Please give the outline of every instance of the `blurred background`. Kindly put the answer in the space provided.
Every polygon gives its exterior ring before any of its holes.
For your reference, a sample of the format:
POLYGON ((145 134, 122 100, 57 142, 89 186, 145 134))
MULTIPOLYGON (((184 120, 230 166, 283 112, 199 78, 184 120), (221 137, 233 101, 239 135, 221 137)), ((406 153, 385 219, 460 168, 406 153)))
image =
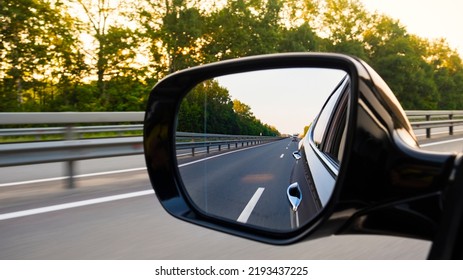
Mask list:
MULTIPOLYGON (((445 1, 301 0, 212 1, 99 0, 7 0, 2 2, 0 15, 0 259, 425 259, 431 245, 426 241, 380 236, 334 236, 282 247, 271 246, 241 239, 181 222, 169 216, 158 203, 147 176, 141 146, 141 123, 149 92, 155 83, 167 74, 193 66, 237 57, 282 52, 339 52, 357 56, 369 63, 385 80, 397 96, 412 122, 457 119, 463 106, 463 73, 461 32, 455 31, 463 17, 454 14, 462 10, 461 3, 445 1), (108 114, 87 116, 81 113, 70 115, 26 114, 33 112, 103 112, 108 114), (440 110, 436 116, 429 112, 440 110), (133 111, 133 115, 119 114, 133 111)), ((440 129, 428 124, 433 130, 415 129, 425 149, 444 151, 462 151, 458 126, 453 127, 449 136, 449 123, 440 129)))

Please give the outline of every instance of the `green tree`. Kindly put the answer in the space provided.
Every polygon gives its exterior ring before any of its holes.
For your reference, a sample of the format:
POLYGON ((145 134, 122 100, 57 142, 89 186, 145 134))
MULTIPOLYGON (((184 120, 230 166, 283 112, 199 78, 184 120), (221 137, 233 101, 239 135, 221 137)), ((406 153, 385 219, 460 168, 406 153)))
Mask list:
POLYGON ((451 49, 445 40, 441 39, 429 43, 427 50, 426 61, 430 64, 433 69, 434 75, 434 81, 437 87, 437 90, 440 95, 440 99, 438 103, 438 108, 443 109, 454 110, 463 108, 463 63, 461 58, 456 51, 451 49))
POLYGON ((336 52, 349 54, 357 56, 361 58, 365 57, 363 45, 363 35, 364 31, 370 24, 368 14, 364 7, 359 0, 325 0, 322 6, 322 33, 326 34, 328 40, 325 43, 323 50, 326 51, 336 52))
POLYGON ((307 22, 297 27, 293 27, 282 32, 281 39, 280 43, 278 47, 278 52, 300 52, 319 51, 320 47, 321 38, 316 34, 315 30, 313 30, 307 22))
POLYGON ((232 134, 236 132, 236 122, 233 110, 233 104, 231 100, 227 89, 220 87, 217 81, 209 80, 198 85, 186 96, 181 105, 178 118, 178 130, 188 132, 213 133, 232 134))
POLYGON ((140 9, 137 14, 137 21, 139 25, 139 35, 148 46, 150 57, 153 61, 150 66, 155 68, 158 78, 175 71, 196 65, 203 61, 201 49, 203 44, 204 22, 204 14, 199 7, 201 1, 169 0, 161 1, 151 0, 147 0, 142 3, 143 9, 140 9))
POLYGON ((299 26, 305 24, 312 26, 317 22, 320 16, 320 0, 288 0, 283 2, 282 17, 283 21, 282 23, 286 28, 290 28, 299 26))
POLYGON ((93 61, 97 79, 98 98, 101 103, 101 108, 105 109, 109 107, 110 97, 107 91, 107 82, 114 77, 125 76, 125 71, 131 68, 130 64, 134 61, 138 44, 134 32, 128 27, 124 26, 128 20, 123 14, 125 2, 121 1, 100 0, 96 1, 88 0, 75 0, 82 9, 87 19, 85 31, 92 35, 94 39, 94 49, 87 52, 93 61))
POLYGON ((414 35, 409 35, 399 22, 386 16, 376 16, 374 25, 370 29, 365 32, 365 42, 369 60, 371 64, 385 80, 397 96, 402 105, 406 109, 436 109, 439 98, 439 94, 436 86, 434 80, 432 67, 425 61, 427 42, 414 35))
POLYGON ((237 100, 231 101, 229 93, 227 89, 220 86, 218 82, 214 80, 208 80, 198 85, 191 91, 186 96, 182 101, 179 109, 177 130, 184 132, 211 133, 243 135, 279 135, 278 130, 270 125, 264 124, 254 116, 249 106, 237 100))
MULTIPOLYGON (((40 109, 53 109, 54 100, 58 99, 81 78, 85 70, 83 62, 83 57, 79 52, 78 33, 74 27, 74 23, 60 1, 51 2, 36 0, 5 1, 0 10, 1 33, 0 38, 0 95, 1 99, 0 106, 1 111, 35 110, 40 109)), ((64 96, 65 103, 69 101, 69 96, 64 96)))
POLYGON ((269 1, 255 1, 236 0, 228 2, 223 8, 212 13, 207 21, 205 39, 206 43, 203 47, 204 54, 208 62, 252 55, 271 53, 277 52, 279 43, 281 39, 280 12, 282 6, 282 1, 273 0, 269 1))
POLYGON ((236 99, 233 102, 233 109, 237 117, 237 124, 239 129, 239 133, 245 135, 252 135, 275 136, 280 135, 279 131, 274 127, 263 123, 258 119, 253 114, 249 105, 243 103, 236 99))

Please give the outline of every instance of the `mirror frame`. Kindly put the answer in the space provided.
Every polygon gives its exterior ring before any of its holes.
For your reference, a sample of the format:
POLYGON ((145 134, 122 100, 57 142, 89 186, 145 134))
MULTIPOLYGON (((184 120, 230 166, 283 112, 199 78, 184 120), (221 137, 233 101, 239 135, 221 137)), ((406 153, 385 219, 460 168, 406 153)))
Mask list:
MULTIPOLYGON (((291 243, 310 233, 322 219, 314 219, 304 226, 292 232, 273 232, 249 226, 226 221, 208 216, 196 209, 185 192, 177 165, 175 149, 176 117, 183 97, 197 84, 203 81, 220 76, 245 72, 281 68, 327 68, 343 70, 351 77, 351 105, 357 99, 356 94, 358 87, 357 81, 361 67, 359 63, 350 57, 342 55, 310 54, 297 54, 267 55, 230 60, 187 69, 168 76, 157 84, 151 92, 145 117, 144 140, 145 152, 148 172, 156 194, 165 210, 174 216, 183 220, 225 232, 273 244, 284 244, 291 243)), ((348 128, 353 118, 354 110, 350 110, 348 115, 348 128)), ((366 75, 366 71, 362 71, 362 75, 366 75)), ((318 216, 324 216, 321 211, 318 216)), ((338 177, 342 176, 341 170, 338 177)), ((350 143, 346 143, 347 148, 350 143)), ((350 149, 346 148, 345 152, 350 149)))
POLYGON ((190 68, 167 76, 152 89, 148 102, 144 124, 144 145, 147 168, 152 185, 161 204, 166 211, 175 217, 185 221, 223 232, 271 244, 289 244, 305 238, 314 238, 336 234, 368 233, 397 235, 430 239, 436 232, 435 226, 440 220, 442 192, 447 185, 456 155, 431 153, 420 151, 410 125, 400 105, 382 79, 365 63, 357 58, 341 54, 309 53, 288 53, 241 58, 190 68), (331 199, 316 217, 302 227, 290 232, 275 232, 227 221, 206 215, 194 207, 185 191, 177 164, 175 142, 177 116, 182 98, 198 83, 219 76, 250 71, 297 67, 302 68, 331 68, 345 71, 351 80, 351 93, 349 97, 346 143, 343 160, 331 199), (423 186, 416 186, 407 181, 406 174, 395 174, 405 167, 419 173, 414 179, 422 180, 423 186), (399 224, 386 218, 392 213, 401 213, 399 224), (379 159, 386 161, 371 166, 371 162, 379 159), (423 206, 431 205, 431 209, 423 210, 423 206), (358 178, 363 173, 369 174, 364 178, 358 178), (400 183, 395 186, 394 177, 400 183), (402 229, 397 225, 409 225, 402 229))

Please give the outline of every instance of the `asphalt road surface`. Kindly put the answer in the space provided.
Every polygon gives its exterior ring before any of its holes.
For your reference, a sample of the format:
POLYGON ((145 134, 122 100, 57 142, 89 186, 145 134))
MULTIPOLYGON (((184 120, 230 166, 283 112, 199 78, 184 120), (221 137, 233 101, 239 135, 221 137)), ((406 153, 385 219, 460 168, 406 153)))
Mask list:
MULTIPOLYGON (((59 164, 54 164, 0 168, 0 259, 425 259, 430 246, 430 242, 419 240, 381 236, 337 236, 312 240, 289 246, 271 246, 227 235, 179 221, 169 216, 161 207, 152 190, 145 170, 142 156, 136 156, 86 161, 80 162, 78 168, 77 188, 68 190, 59 164)), ((425 149, 452 151, 462 151, 463 139, 455 138, 423 143, 425 149)), ((273 149, 276 155, 286 153, 282 144, 283 152, 273 149)), ((249 195, 242 195, 243 201, 249 200, 249 195)), ((282 161, 292 151, 288 148, 288 153, 283 156, 282 161)), ((242 209, 231 215, 235 218, 242 209)), ((251 214, 248 223, 254 219, 251 214)), ((290 144, 288 139, 286 145, 290 144)))
MULTIPOLYGON (((296 160, 292 157, 292 152, 298 149, 298 142, 285 139, 266 144, 228 151, 208 158, 180 160, 180 171, 184 183, 190 196, 194 203, 207 213, 226 218, 230 220, 276 230, 289 230, 299 223, 293 221, 294 215, 287 197, 287 189, 295 180, 292 175, 296 160)), ((310 197, 311 193, 308 189, 303 195, 305 203, 313 203, 314 199, 310 197)), ((304 214, 299 209, 297 217, 304 214)), ((314 216, 315 212, 307 215, 314 216)))

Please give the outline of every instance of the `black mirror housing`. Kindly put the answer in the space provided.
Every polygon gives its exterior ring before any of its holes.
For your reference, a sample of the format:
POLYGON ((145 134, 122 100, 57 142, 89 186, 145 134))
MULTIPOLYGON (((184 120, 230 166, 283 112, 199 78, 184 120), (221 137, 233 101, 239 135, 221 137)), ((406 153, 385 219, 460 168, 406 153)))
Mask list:
POLYGON ((367 233, 390 234, 431 239, 440 220, 442 193, 446 186, 455 161, 455 155, 427 153, 419 150, 412 130, 399 103, 382 79, 363 61, 346 55, 314 53, 294 53, 251 57, 215 63, 184 70, 166 77, 153 88, 150 95, 144 121, 144 145, 147 168, 155 192, 165 210, 175 217, 199 225, 243 237, 271 244, 289 244, 302 239, 345 233, 367 233), (232 222, 213 215, 208 215, 198 209, 185 190, 178 167, 176 156, 175 137, 178 112, 182 98, 196 85, 205 80, 224 75, 261 70, 278 69, 282 68, 322 68, 344 70, 350 78, 350 92, 348 99, 345 146, 342 152, 343 163, 340 167, 333 193, 327 204, 314 219, 293 231, 274 231, 232 222))

